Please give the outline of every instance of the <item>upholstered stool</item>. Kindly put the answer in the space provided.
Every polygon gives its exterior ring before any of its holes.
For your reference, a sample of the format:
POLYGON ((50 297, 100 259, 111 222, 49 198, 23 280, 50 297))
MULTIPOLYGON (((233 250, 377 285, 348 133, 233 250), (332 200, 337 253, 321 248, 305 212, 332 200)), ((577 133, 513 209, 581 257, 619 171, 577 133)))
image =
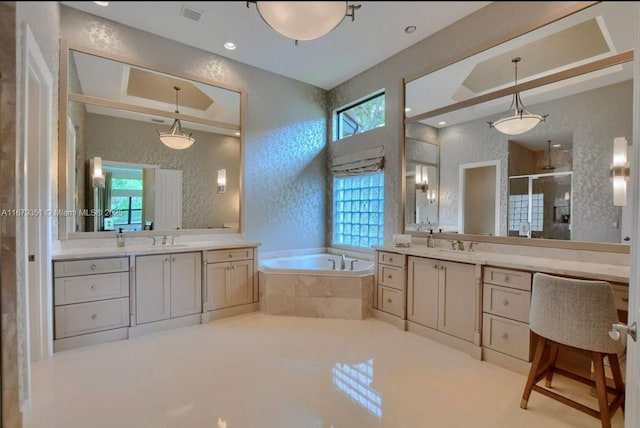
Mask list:
POLYGON ((530 395, 533 390, 600 419, 603 427, 611 427, 611 417, 619 407, 624 406, 624 385, 617 356, 625 350, 625 340, 615 341, 608 334, 613 324, 618 321, 612 288, 608 282, 571 279, 536 273, 533 278, 532 294, 530 312, 530 329, 539 336, 532 363, 521 402, 521 408, 526 409, 530 395), (550 390, 552 379, 554 372, 596 388, 600 410, 593 409, 550 390), (556 367, 558 352, 561 347, 575 348, 591 352, 595 380, 556 367), (608 356, 615 388, 606 385, 603 359, 608 356), (546 388, 536 385, 542 378, 546 378, 546 388), (608 392, 614 397, 609 402, 608 392))

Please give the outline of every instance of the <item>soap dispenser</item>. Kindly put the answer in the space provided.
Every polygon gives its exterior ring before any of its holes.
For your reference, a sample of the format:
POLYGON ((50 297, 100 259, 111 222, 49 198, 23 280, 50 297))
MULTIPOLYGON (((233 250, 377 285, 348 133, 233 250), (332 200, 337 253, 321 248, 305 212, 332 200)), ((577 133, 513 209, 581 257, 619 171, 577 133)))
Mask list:
POLYGON ((125 237, 122 228, 119 228, 119 232, 117 234, 117 247, 125 247, 125 237))
POLYGON ((434 230, 430 229, 429 234, 427 238, 427 247, 432 248, 436 247, 435 246, 435 240, 433 235, 433 231, 434 230))

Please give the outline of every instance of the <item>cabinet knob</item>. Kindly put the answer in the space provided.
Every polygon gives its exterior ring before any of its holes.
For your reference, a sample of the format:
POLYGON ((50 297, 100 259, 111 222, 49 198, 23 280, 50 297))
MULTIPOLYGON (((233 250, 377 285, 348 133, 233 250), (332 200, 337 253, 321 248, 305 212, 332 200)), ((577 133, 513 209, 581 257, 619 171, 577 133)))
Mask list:
POLYGON ((388 275, 388 279, 392 279, 392 275, 390 275, 392 274, 388 275))
POLYGON ((94 314, 90 317, 94 320, 97 319, 97 315, 95 314, 94 314))
POLYGON ((172 262, 175 262, 176 260, 174 256, 172 259, 172 262))
POLYGON ((91 270, 95 270, 96 269, 96 265, 95 264, 91 264, 90 267, 91 270))
POLYGON ((165 258, 164 260, 165 264, 167 262, 169 262, 169 258, 165 258))
POLYGON ((392 303, 392 299, 390 298, 388 298, 387 301, 387 303, 392 303))
POLYGON ((508 306, 509 302, 509 300, 505 299, 504 301, 503 299, 503 304, 504 306, 508 306))
POLYGON ((94 291, 96 290, 96 285, 93 285, 89 288, 94 291))
POLYGON ((509 337, 507 333, 503 333, 502 336, 502 338, 506 340, 509 337))
POLYGON ((436 264, 435 263, 432 267, 434 268, 432 269, 438 269, 438 265, 436 264))
POLYGON ((389 262, 392 262, 393 260, 393 258, 391 257, 389 257, 389 262))
POLYGON ((440 270, 445 270, 445 266, 440 266, 440 268, 439 266, 440 270))
POLYGON ((504 279, 505 282, 509 282, 510 279, 509 276, 505 276, 504 279))
POLYGON ((233 258, 233 255, 232 254, 228 254, 229 259, 230 258, 233 258))

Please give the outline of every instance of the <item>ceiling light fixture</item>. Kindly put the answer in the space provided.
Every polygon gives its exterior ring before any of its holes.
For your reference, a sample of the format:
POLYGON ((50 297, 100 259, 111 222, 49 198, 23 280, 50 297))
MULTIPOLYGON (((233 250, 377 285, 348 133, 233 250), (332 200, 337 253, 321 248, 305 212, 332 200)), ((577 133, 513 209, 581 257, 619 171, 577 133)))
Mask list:
POLYGON ((305 41, 317 39, 325 35, 337 27, 346 16, 351 17, 352 23, 355 19, 355 11, 362 7, 358 4, 350 5, 346 2, 335 2, 331 1, 321 2, 283 2, 261 1, 246 1, 247 9, 250 3, 255 3, 259 14, 263 21, 277 32, 288 38, 295 40, 296 46, 299 40, 305 41))
POLYGON ((548 161, 547 165, 542 168, 544 170, 555 170, 556 167, 552 165, 551 158, 551 140, 548 140, 548 153, 547 158, 548 156, 548 161))
POLYGON ((413 25, 409 26, 407 26, 404 31, 406 34, 410 34, 416 31, 417 27, 413 25))
MULTIPOLYGON (((196 141, 190 134, 188 135, 183 132, 180 121, 177 117, 168 132, 163 133, 159 131, 160 139, 167 147, 178 150, 185 149, 191 146, 196 141)), ((180 87, 175 86, 172 88, 176 90, 176 108, 175 113, 179 114, 178 105, 178 94, 180 90, 180 87)))
POLYGON ((445 121, 442 121, 438 122, 438 125, 443 126, 441 125, 445 125, 448 123, 445 121))
POLYGON ((490 127, 496 128, 500 132, 507 135, 519 135, 529 131, 541 122, 544 122, 548 115, 539 115, 528 112, 521 100, 520 95, 517 89, 517 65, 522 59, 519 57, 511 59, 515 66, 515 78, 513 99, 509 110, 514 109, 514 115, 506 116, 494 122, 488 122, 490 127))
POLYGON ((224 44, 224 48, 228 50, 235 50, 237 46, 232 42, 227 42, 225 43, 224 44))

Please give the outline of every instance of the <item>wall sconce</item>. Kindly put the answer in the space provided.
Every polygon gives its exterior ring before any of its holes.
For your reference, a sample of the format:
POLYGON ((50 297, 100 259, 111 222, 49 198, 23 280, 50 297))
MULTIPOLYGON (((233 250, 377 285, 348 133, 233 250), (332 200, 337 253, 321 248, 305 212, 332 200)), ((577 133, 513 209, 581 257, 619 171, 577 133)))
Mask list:
POLYGON ((226 169, 219 169, 217 175, 217 193, 225 193, 226 191, 226 169))
POLYGON ((102 161, 100 157, 95 157, 92 159, 90 159, 91 183, 93 188, 105 188, 105 177, 103 173, 102 166, 102 161))
POLYGON ((564 195, 564 200, 566 201, 570 201, 571 197, 570 192, 565 192, 564 195))
POLYGON ((415 169, 415 187, 425 193, 428 189, 428 171, 427 166, 423 165, 417 165, 415 169))
POLYGON ((433 204, 436 200, 436 193, 435 189, 433 189, 427 191, 427 199, 429 203, 429 204, 433 204))
POLYGON ((613 152, 613 161, 610 173, 613 184, 613 204, 616 206, 622 206, 626 205, 627 195, 627 181, 629 181, 630 175, 630 165, 627 159, 627 140, 623 137, 618 137, 614 139, 613 152))

